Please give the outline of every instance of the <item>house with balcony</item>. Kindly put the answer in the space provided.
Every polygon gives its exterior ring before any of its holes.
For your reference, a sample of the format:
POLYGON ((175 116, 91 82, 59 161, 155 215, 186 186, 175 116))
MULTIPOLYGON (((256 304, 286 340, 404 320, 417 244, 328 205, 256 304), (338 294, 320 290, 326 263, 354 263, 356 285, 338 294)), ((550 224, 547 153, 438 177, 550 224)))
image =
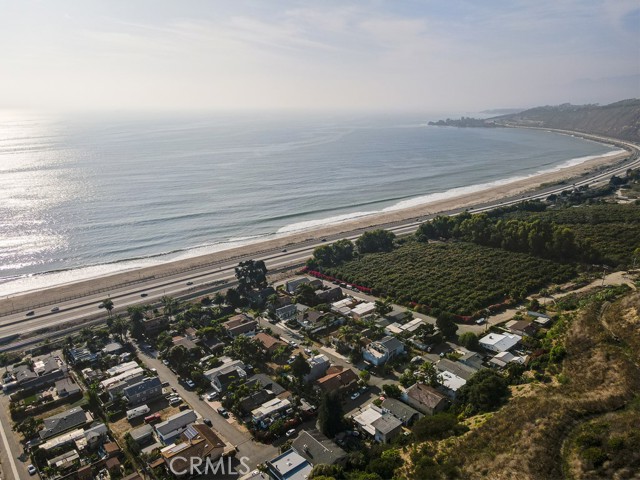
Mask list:
POLYGON ((405 353, 405 345, 395 337, 391 336, 386 336, 380 340, 369 343, 363 351, 363 359, 367 362, 375 366, 379 366, 396 357, 405 353))

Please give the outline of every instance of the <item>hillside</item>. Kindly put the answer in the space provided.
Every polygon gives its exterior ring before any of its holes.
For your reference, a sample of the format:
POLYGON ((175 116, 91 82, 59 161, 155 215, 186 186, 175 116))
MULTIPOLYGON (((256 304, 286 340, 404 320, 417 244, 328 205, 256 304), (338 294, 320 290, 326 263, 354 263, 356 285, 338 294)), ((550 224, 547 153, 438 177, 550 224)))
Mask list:
POLYGON ((491 118, 486 122, 501 125, 537 126, 546 128, 563 129, 608 136, 633 141, 640 141, 640 99, 629 99, 603 106, 593 105, 577 105, 565 104, 557 106, 548 106, 538 107, 521 112, 491 118))
POLYGON ((606 136, 632 141, 640 141, 640 99, 629 99, 603 106, 595 105, 578 105, 564 104, 556 106, 544 106, 484 119, 480 119, 465 117, 458 119, 448 119, 428 123, 434 126, 479 127, 490 128, 504 126, 522 126, 561 129, 606 136))

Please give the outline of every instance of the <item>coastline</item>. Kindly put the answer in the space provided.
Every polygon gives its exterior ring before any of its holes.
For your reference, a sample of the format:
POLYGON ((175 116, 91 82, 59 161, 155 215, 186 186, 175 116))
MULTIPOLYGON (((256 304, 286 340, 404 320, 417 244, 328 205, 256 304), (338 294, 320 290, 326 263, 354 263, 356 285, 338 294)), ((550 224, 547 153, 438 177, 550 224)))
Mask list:
MULTIPOLYGON (((327 224, 301 231, 295 231, 268 239, 206 254, 169 261, 155 265, 129 269, 92 278, 5 295, 0 300, 0 312, 28 308, 35 303, 40 304, 50 304, 64 299, 88 294, 100 290, 114 289, 119 285, 140 283, 146 279, 162 277, 179 272, 186 272, 204 265, 226 262, 238 257, 255 256, 263 252, 280 250, 297 244, 348 233, 359 230, 405 221, 452 210, 470 208, 476 205, 494 202, 503 198, 517 196, 536 189, 545 184, 557 183, 579 177, 614 164, 629 156, 628 150, 615 154, 607 154, 593 158, 575 165, 553 169, 549 171, 513 180, 506 179, 491 187, 425 202, 402 208, 393 208, 336 223, 327 224), (11 306, 7 305, 10 298, 11 306)), ((576 133, 586 139, 604 142, 608 140, 617 148, 621 147, 612 140, 576 133)))

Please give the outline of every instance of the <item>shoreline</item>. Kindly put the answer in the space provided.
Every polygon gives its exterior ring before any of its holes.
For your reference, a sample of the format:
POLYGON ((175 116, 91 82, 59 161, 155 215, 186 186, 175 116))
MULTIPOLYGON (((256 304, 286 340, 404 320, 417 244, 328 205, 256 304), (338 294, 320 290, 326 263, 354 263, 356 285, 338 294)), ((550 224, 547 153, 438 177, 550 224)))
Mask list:
MULTIPOLYGON (((34 304, 34 299, 38 305, 52 304, 67 299, 138 283, 154 278, 159 278, 209 265, 227 262, 239 257, 252 256, 289 247, 293 245, 356 231, 409 220, 452 210, 470 208, 477 205, 495 202, 503 198, 518 196, 540 188, 547 184, 554 184, 583 176, 610 166, 630 156, 628 149, 615 154, 608 153, 577 164, 513 180, 505 179, 503 183, 483 189, 398 209, 390 210, 290 233, 240 246, 200 255, 165 262, 150 266, 136 267, 118 272, 103 274, 89 279, 73 281, 4 295, 0 302, 0 316, 11 310, 21 310, 34 304)), ((555 133, 568 133, 582 138, 606 143, 620 149, 624 142, 576 132, 546 130, 555 133)))

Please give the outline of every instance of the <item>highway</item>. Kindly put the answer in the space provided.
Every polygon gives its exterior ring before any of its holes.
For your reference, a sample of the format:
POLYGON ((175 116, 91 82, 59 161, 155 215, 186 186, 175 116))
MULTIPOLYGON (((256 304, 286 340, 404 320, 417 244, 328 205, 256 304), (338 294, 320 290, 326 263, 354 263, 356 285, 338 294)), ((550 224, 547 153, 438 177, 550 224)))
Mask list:
MULTIPOLYGON (((246 257, 229 260, 169 276, 139 282, 103 293, 92 294, 79 298, 34 308, 34 315, 27 316, 25 310, 0 317, 0 342, 5 343, 0 350, 14 349, 29 342, 16 341, 19 335, 32 334, 43 329, 56 330, 67 324, 72 324, 87 320, 106 321, 106 312, 97 305, 108 296, 114 303, 113 314, 124 312, 128 306, 144 304, 157 305, 163 295, 181 299, 188 299, 235 286, 235 266, 246 257), (57 307, 59 311, 51 312, 52 307, 57 307)), ((544 199, 553 194, 584 185, 595 185, 607 183, 612 175, 624 175, 628 168, 640 167, 640 146, 627 142, 584 135, 587 137, 625 147, 632 152, 628 159, 606 170, 581 177, 571 185, 563 184, 540 189, 525 195, 503 199, 499 202, 472 206, 468 211, 477 213, 511 205, 527 200, 544 199)), ((286 251, 273 250, 251 257, 256 260, 264 260, 269 271, 290 267, 301 266, 317 247, 342 238, 356 239, 367 229, 361 229, 320 240, 311 240, 288 247, 286 251)), ((375 228, 385 228, 398 235, 412 234, 421 223, 436 215, 427 215, 415 220, 383 225, 375 228)), ((457 215, 463 209, 439 213, 438 215, 457 215)))

